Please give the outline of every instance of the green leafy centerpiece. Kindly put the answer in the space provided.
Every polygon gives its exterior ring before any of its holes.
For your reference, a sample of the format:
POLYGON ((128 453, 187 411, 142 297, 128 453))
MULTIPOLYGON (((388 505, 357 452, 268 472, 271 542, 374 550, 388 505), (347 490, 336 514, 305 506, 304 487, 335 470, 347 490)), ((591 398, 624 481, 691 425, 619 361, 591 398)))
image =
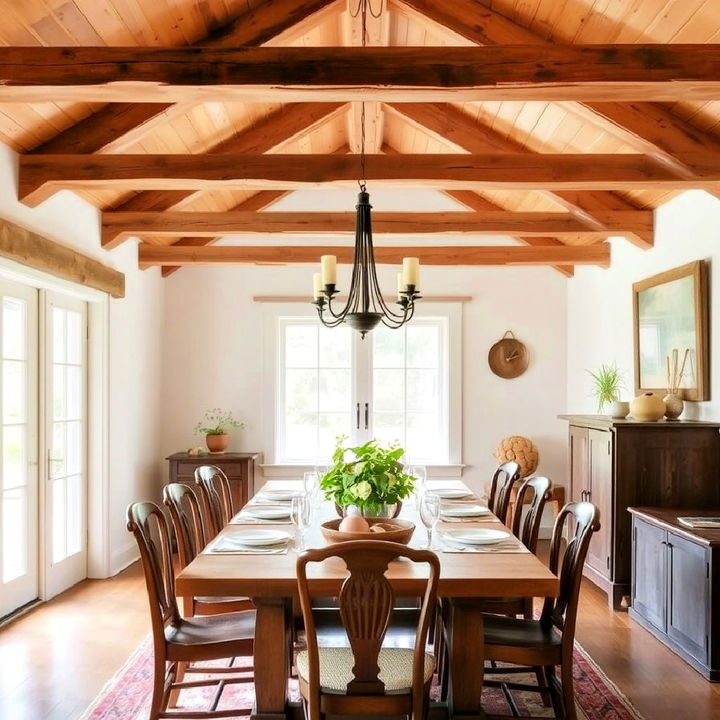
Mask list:
POLYGON ((390 510, 413 492, 414 477, 405 471, 399 461, 405 451, 400 447, 392 445, 388 448, 383 448, 375 438, 360 446, 348 448, 342 447, 346 438, 342 437, 338 440, 333 456, 333 467, 319 480, 326 499, 334 501, 338 507, 357 506, 365 516, 386 517, 393 514, 390 510))

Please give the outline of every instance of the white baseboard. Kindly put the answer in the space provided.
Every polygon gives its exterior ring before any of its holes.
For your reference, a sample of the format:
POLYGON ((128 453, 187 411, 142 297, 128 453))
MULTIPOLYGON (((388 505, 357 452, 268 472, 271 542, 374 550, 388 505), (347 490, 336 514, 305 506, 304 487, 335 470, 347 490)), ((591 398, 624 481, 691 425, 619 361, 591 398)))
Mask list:
POLYGON ((110 558, 110 576, 113 576, 120 572, 139 559, 139 554, 135 542, 131 542, 112 552, 110 558))

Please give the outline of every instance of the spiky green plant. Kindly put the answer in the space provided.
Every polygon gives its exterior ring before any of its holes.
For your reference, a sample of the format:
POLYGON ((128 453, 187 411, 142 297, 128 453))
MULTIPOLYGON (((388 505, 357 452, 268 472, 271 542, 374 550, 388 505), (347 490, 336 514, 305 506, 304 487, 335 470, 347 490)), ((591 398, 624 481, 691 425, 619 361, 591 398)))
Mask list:
POLYGON ((597 371, 586 370, 593 380, 593 392, 598 403, 598 413, 602 413, 606 404, 619 400, 619 391, 623 386, 623 381, 622 374, 615 363, 610 364, 602 364, 597 371))

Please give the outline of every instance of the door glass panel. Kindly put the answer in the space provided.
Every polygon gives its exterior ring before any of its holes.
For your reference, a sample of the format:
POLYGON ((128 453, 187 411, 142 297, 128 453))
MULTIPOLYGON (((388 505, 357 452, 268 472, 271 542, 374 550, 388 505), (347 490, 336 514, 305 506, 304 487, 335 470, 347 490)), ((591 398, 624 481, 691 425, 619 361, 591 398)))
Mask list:
POLYGON ((25 409, 24 405, 26 392, 25 361, 3 360, 3 385, 2 389, 3 395, 2 407, 3 413, 3 423, 23 423, 25 419, 25 409))
POLYGON ((20 425, 4 425, 2 433, 2 457, 3 487, 7 489, 22 487, 26 484, 26 470, 27 464, 25 456, 25 428, 20 425))
POLYGON ((25 488, 18 488, 3 491, 2 498, 2 582, 7 583, 27 573, 27 544, 25 539, 26 531, 24 518, 27 514, 25 488))

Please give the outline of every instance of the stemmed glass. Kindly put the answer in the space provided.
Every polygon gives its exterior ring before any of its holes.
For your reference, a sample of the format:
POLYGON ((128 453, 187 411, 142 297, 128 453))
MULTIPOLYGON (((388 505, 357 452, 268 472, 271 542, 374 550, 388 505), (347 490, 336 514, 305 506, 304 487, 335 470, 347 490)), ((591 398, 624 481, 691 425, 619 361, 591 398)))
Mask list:
POLYGON ((316 472, 305 472, 303 476, 303 481, 305 493, 312 507, 318 507, 320 503, 321 493, 320 484, 319 486, 320 475, 316 472))
POLYGON ((426 490, 426 470, 425 466, 419 465, 410 466, 409 473, 415 478, 414 491, 417 511, 420 511, 421 500, 426 490))
POLYGON ((304 550, 304 537, 306 529, 310 526, 312 511, 311 501, 307 495, 297 495, 292 498, 291 502, 290 513, 291 521, 295 526, 297 531, 298 541, 296 546, 298 551, 304 550))
POLYGON ((434 529, 439 519, 440 513, 440 499, 438 495, 426 492, 421 497, 419 510, 421 519, 427 530, 427 549, 433 549, 433 535, 434 529))

